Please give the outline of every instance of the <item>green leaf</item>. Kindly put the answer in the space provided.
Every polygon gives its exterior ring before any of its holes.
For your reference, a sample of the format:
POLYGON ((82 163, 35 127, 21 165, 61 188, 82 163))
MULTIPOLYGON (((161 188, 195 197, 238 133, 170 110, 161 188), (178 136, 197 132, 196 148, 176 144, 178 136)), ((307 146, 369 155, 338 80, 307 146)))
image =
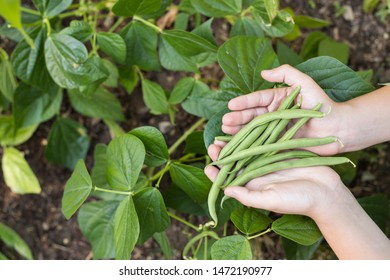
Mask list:
POLYGON ((126 44, 124 40, 119 34, 107 32, 101 32, 97 33, 97 41, 102 51, 114 59, 116 62, 124 64, 126 61, 126 44))
POLYGON ((121 126, 117 123, 116 122, 111 120, 105 119, 104 122, 109 129, 110 131, 111 138, 115 138, 123 134, 125 134, 125 132, 121 126))
POLYGON ((174 209, 183 213, 192 214, 190 215, 206 216, 207 214, 206 206, 206 202, 200 205, 191 198, 180 188, 174 184, 169 186, 168 190, 163 193, 165 203, 168 208, 174 209))
POLYGON ((160 66, 158 55, 157 48, 158 37, 156 31, 152 28, 144 24, 137 21, 133 21, 123 28, 120 34, 123 38, 126 44, 127 55, 126 56, 126 65, 137 65, 141 69, 146 71, 159 70, 160 66))
POLYGON ((190 15, 186 13, 178 13, 175 20, 174 25, 174 29, 179 30, 186 30, 187 28, 189 23, 190 15))
POLYGON ((188 135, 186 139, 186 144, 184 152, 186 154, 192 153, 197 154, 205 155, 207 154, 207 150, 204 145, 204 138, 203 136, 204 132, 202 131, 197 131, 188 135))
POLYGON ((171 260, 172 258, 172 246, 167 236, 166 232, 157 232, 152 236, 159 245, 164 255, 166 260, 171 260))
POLYGON ((103 86, 114 88, 118 88, 119 72, 118 67, 112 62, 111 61, 107 59, 103 59, 102 61, 109 74, 108 78, 104 81, 103 86))
POLYGON ((181 30, 166 30, 161 34, 161 38, 176 50, 180 54, 183 56, 190 57, 198 55, 202 53, 211 53, 216 52, 217 48, 214 44, 211 43, 207 40, 196 34, 181 30))
POLYGON ((314 221, 308 217, 304 216, 296 215, 283 215, 282 217, 276 220, 272 224, 272 230, 278 234, 293 241, 305 246, 311 245, 318 241, 322 237, 321 233, 318 228, 314 221))
POLYGON ((121 84, 126 90, 128 94, 131 94, 137 85, 139 81, 139 78, 137 74, 136 70, 134 66, 125 66, 119 68, 119 80, 121 84))
POLYGON ((289 260, 310 260, 322 242, 324 238, 320 238, 318 241, 311 245, 307 246, 299 244, 286 238, 282 238, 282 243, 286 257, 289 260))
POLYGON ((7 54, 1 47, 0 49, 0 94, 4 95, 7 99, 8 101, 13 102, 13 98, 14 92, 17 86, 16 80, 13 73, 12 67, 7 54))
POLYGON ((252 260, 252 253, 249 241, 243 236, 239 235, 235 235, 233 236, 229 236, 222 238, 218 240, 212 245, 211 250, 211 256, 213 260, 252 260))
POLYGON ((1 251, 0 253, 0 260, 9 260, 1 251))
MULTIPOLYGON (((173 0, 161 0, 160 8, 155 11, 150 13, 144 14, 141 16, 145 19, 157 19, 160 17, 169 10, 169 6, 171 5, 173 0)), ((151 3, 153 3, 152 1, 151 3)))
POLYGON ((273 68, 279 65, 277 57, 272 48, 271 41, 265 38, 260 38, 249 36, 237 36, 230 39, 223 44, 218 51, 218 62, 227 76, 240 88, 243 93, 248 93, 263 89, 270 87, 270 83, 265 81, 259 73, 263 70, 273 68))
POLYGON ((229 92, 207 91, 194 91, 188 96, 188 97, 182 104, 183 109, 191 114, 209 119, 221 110, 227 107, 228 102, 233 98, 238 96, 238 94, 233 94, 229 92))
POLYGON ((274 37, 282 37, 288 34, 293 31, 295 24, 292 15, 288 11, 284 10, 275 11, 270 11, 266 5, 267 1, 257 1, 252 5, 254 8, 254 17, 260 26, 269 36, 274 37), (270 13, 271 15, 272 18, 270 18, 270 13))
POLYGON ((137 214, 132 197, 128 196, 124 198, 117 208, 114 219, 114 235, 116 259, 128 260, 130 257, 136 243, 139 237, 140 230, 140 226, 137 214))
POLYGON ((383 232, 386 232, 387 223, 389 220, 390 211, 389 206, 389 201, 384 194, 375 194, 377 195, 372 195, 367 197, 359 198, 358 201, 359 203, 362 207, 376 224, 381 228, 383 232))
POLYGON ((204 173, 203 169, 188 165, 177 163, 171 164, 170 173, 171 177, 174 183, 196 202, 201 204, 207 200, 208 193, 211 187, 211 182, 204 173))
POLYGON ((254 20, 250 18, 246 17, 241 17, 236 20, 231 29, 229 35, 229 37, 233 37, 243 35, 252 36, 263 37, 264 33, 257 22, 254 20))
POLYGON ((328 39, 324 39, 319 43, 318 50, 318 55, 321 56, 329 56, 333 57, 337 59, 341 62, 345 64, 347 64, 349 57, 349 46, 346 44, 342 42, 338 42, 330 38, 326 38, 328 39))
POLYGON ((150 126, 139 127, 134 129, 129 132, 129 134, 133 135, 140 139, 144 145, 146 153, 145 159, 144 163, 148 166, 155 167, 160 166, 165 163, 169 160, 169 156, 168 149, 166 142, 163 135, 157 128, 150 126))
POLYGON ((161 0, 120 0, 116 2, 116 4, 112 7, 112 11, 117 15, 120 16, 131 17, 135 15, 141 15, 149 14, 155 12, 159 9, 161 4, 161 0))
POLYGON ((72 20, 69 26, 61 30, 60 33, 61 34, 69 35, 82 42, 85 42, 93 37, 93 30, 91 26, 88 22, 75 20, 72 20))
POLYGON ((68 93, 72 107, 79 113, 90 117, 121 121, 125 120, 119 100, 110 92, 101 87, 92 95, 86 95, 78 91, 80 90, 69 90, 68 93))
POLYGON ((20 1, 2 0, 0 0, 0 5, 1 9, 0 12, 0 16, 4 17, 6 21, 7 21, 14 27, 18 29, 22 28, 21 17, 21 10, 20 1))
POLYGON ((83 160, 80 159, 77 163, 75 168, 70 178, 66 183, 62 199, 62 212, 64 216, 69 220, 73 215, 79 208, 83 204, 90 194, 93 188, 92 181, 87 169, 83 160))
POLYGON ((205 39, 195 34, 181 30, 169 30, 162 33, 159 48, 160 61, 163 67, 169 70, 195 72, 198 67, 202 67, 214 62, 215 60, 215 54, 217 47, 205 39))
POLYGON ((278 40, 277 47, 277 53, 280 64, 288 64, 292 66, 294 66, 298 64, 303 62, 303 59, 296 53, 290 48, 285 44, 279 41, 278 40))
POLYGON ((114 201, 97 201, 84 204, 80 209, 78 215, 78 223, 83 234, 92 245, 93 259, 110 259, 115 257, 114 227, 114 217, 120 201, 114 201))
POLYGON ((139 221, 140 226, 140 230, 138 243, 142 244, 156 233, 164 231, 169 227, 170 221, 162 196, 159 190, 152 187, 148 187, 134 195, 134 203, 137 213, 139 221))
POLYGON ((25 159, 23 154, 15 148, 9 147, 11 148, 4 148, 3 152, 2 165, 4 180, 7 186, 11 188, 12 191, 16 193, 23 194, 29 193, 36 194, 40 193, 41 191, 40 185, 38 180, 25 159))
POLYGON ((71 5, 73 1, 71 0, 33 0, 33 2, 43 16, 52 17, 53 17, 59 14, 65 10, 71 5))
POLYGON ((62 165, 72 170, 75 166, 78 160, 86 157, 90 142, 85 128, 75 121, 67 118, 58 118, 53 125, 50 132, 47 145, 45 151, 45 155, 48 160, 53 163, 62 165))
POLYGON ((44 48, 45 41, 47 37, 47 32, 46 28, 37 28, 32 30, 29 34, 34 42, 36 48, 31 48, 29 44, 24 40, 20 41, 14 50, 11 57, 11 61, 16 75, 23 81, 28 84, 33 85, 36 87, 41 88, 47 91, 51 90, 55 84, 48 71, 46 67, 44 48))
POLYGON ((0 116, 0 145, 5 146, 16 146, 23 143, 31 138, 36 129, 37 129, 38 125, 34 125, 26 127, 20 128, 15 127, 14 120, 13 116, 0 116))
POLYGON ((2 241, 6 246, 11 248, 15 250, 18 254, 26 259, 31 260, 33 259, 33 256, 29 247, 26 242, 22 239, 18 233, 11 228, 0 222, 0 241, 2 241))
POLYGON ((79 41, 69 35, 59 34, 53 34, 45 41, 45 58, 47 67, 52 78, 61 87, 70 89, 91 84, 96 81, 102 81, 107 78, 108 74, 100 59, 94 56, 88 59, 88 52, 85 46, 79 41))
POLYGON ((42 122, 46 121, 50 119, 55 115, 59 113, 62 100, 62 91, 59 87, 53 88, 53 91, 45 91, 41 89, 26 85, 27 84, 22 83, 15 91, 13 113, 16 127, 19 128, 38 124, 42 122))
POLYGON ((205 127, 204 134, 205 145, 207 149, 215 140, 215 137, 218 136, 224 135, 224 134, 221 127, 222 127, 222 117, 227 113, 231 111, 227 108, 224 108, 224 109, 217 113, 212 116, 207 123, 205 127))
POLYGON ((170 104, 178 104, 184 101, 187 97, 192 91, 195 85, 196 81, 197 80, 191 77, 184 77, 177 83, 176 84, 170 95, 168 100, 170 104))
POLYGON ((255 209, 251 208, 243 207, 232 212, 230 218, 235 226, 243 233, 247 235, 251 235, 262 231, 266 229, 270 225, 272 221, 269 217, 255 209))
POLYGON ((369 13, 373 11, 377 6, 379 2, 379 0, 364 0, 363 3, 363 9, 365 13, 369 13))
POLYGON ((152 114, 156 114, 157 115, 166 113, 167 115, 168 111, 168 107, 169 107, 167 98, 164 91, 160 85, 156 83, 149 80, 142 80, 142 87, 143 99, 145 103, 146 106, 150 109, 152 114))
POLYGON ((369 69, 367 70, 361 70, 356 72, 357 74, 361 76, 363 80, 364 80, 368 83, 371 83, 373 77, 373 73, 374 75, 373 69, 369 69))
POLYGON ((200 25, 193 30, 192 29, 192 33, 201 37, 205 39, 212 44, 216 46, 217 46, 217 43, 215 37, 214 37, 212 28, 213 18, 211 18, 200 25))
POLYGON ((144 162, 145 154, 145 149, 143 143, 135 136, 128 134, 124 134, 112 140, 108 146, 106 155, 107 159, 106 179, 111 188, 118 190, 123 190, 134 191, 135 186, 144 162))
POLYGON ((297 69, 305 73, 315 80, 326 93, 335 101, 340 102, 348 100, 374 90, 374 87, 369 83, 362 79, 362 77, 341 62, 334 58, 328 57, 317 57, 304 62, 296 66, 297 69))
POLYGON ((312 17, 303 15, 293 16, 295 24, 302 28, 320 28, 329 26, 331 23, 328 21, 317 18, 312 17))
POLYGON ((321 41, 327 38, 329 38, 325 33, 317 31, 310 33, 308 37, 305 40, 301 49, 300 56, 305 60, 318 56, 318 51, 319 45, 321 41))
POLYGON ((94 186, 96 186, 102 188, 108 187, 108 185, 106 177, 106 170, 107 162, 106 158, 107 146, 103 144, 98 144, 95 146, 94 153, 94 165, 92 169, 91 176, 92 181, 94 186))
POLYGON ((199 12, 207 16, 212 17, 223 17, 225 16, 238 14, 241 10, 242 2, 242 0, 216 0, 212 1, 202 0, 191 0, 191 2, 194 8, 199 12))

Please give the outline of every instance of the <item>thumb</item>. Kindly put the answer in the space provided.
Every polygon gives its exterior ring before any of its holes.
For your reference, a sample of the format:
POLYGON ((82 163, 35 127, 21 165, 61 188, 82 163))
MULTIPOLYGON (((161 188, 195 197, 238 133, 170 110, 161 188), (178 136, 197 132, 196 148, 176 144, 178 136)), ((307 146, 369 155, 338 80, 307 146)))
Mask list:
POLYGON ((307 82, 311 81, 311 78, 305 74, 293 67, 287 64, 286 64, 270 70, 263 70, 261 73, 262 77, 266 80, 270 82, 274 82, 285 83, 289 85, 290 86, 296 86, 307 83, 307 82))

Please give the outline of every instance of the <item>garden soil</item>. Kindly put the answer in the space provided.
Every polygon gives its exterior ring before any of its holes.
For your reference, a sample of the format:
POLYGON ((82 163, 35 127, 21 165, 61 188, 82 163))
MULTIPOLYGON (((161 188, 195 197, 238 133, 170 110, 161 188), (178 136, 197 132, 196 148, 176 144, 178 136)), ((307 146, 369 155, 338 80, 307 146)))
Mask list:
MULTIPOLYGON (((44 151, 52 121, 41 125, 29 141, 18 147, 23 153, 41 183, 42 193, 38 195, 18 195, 13 193, 5 185, 2 177, 0 181, 0 222, 4 223, 18 232, 31 248, 35 259, 92 259, 91 247, 80 231, 76 217, 67 221, 61 213, 61 202, 64 186, 71 173, 67 169, 48 163, 44 156, 44 151)), ((390 82, 390 16, 383 22, 373 14, 365 14, 362 10, 363 0, 351 1, 314 1, 317 7, 311 8, 308 1, 286 1, 280 1, 283 7, 292 7, 296 14, 313 16, 328 20, 332 23, 330 27, 320 29, 335 39, 349 44, 351 52, 349 64, 354 70, 374 69, 374 82, 390 82), (338 16, 337 2, 343 6, 345 13, 338 16)), ((196 117, 190 116, 181 109, 178 112, 176 125, 171 124, 168 117, 150 115, 143 102, 140 89, 138 86, 132 95, 128 95, 120 87, 115 91, 122 104, 126 119, 122 126, 126 131, 138 126, 147 125, 157 126, 163 133, 168 143, 172 144, 188 128, 196 121, 196 117)), ((356 197, 360 197, 384 192, 390 200, 390 145, 384 144, 365 150, 365 155, 359 162, 356 177, 349 187, 356 197)), ((99 120, 82 117, 73 111, 65 96, 61 113, 77 120, 88 129, 91 139, 91 145, 86 160, 87 166, 91 169, 93 162, 93 146, 98 143, 109 143, 110 134, 106 126, 99 120)), ((279 239, 276 235, 270 234, 255 240, 253 245, 255 257, 261 259, 285 259, 279 239)), ((174 247, 173 258, 181 259, 180 250, 184 247, 190 230, 172 220, 168 235, 174 247)), ((159 247, 150 239, 144 246, 137 246, 132 255, 132 259, 163 259, 159 247)), ((184 75, 172 72, 147 73, 149 78, 160 84, 168 90, 184 75)), ((225 41, 229 26, 217 19, 214 23, 215 34, 219 42, 225 41)), ((212 80, 221 78, 223 72, 216 66, 205 68, 206 75, 212 80)), ((325 244, 317 252, 315 258, 320 259, 336 258, 325 244)), ((10 52, 14 46, 12 42, 0 37, 0 46, 10 52)), ((300 49, 303 39, 300 39, 292 44, 296 51, 300 49)), ((303 29, 303 38, 308 35, 309 30, 303 29)), ((6 249, 0 245, 0 251, 6 249)), ((3 152, 0 147, 0 157, 3 152)), ((199 222, 193 218, 194 223, 199 222)))

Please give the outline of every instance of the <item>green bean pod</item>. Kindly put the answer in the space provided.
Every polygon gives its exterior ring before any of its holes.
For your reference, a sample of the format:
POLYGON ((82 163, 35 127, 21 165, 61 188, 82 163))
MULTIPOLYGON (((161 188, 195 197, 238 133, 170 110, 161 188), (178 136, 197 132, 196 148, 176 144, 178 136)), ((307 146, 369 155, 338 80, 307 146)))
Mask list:
POLYGON ((234 137, 230 135, 220 135, 222 136, 217 136, 216 135, 215 140, 226 142, 232 141, 230 140, 234 137))
POLYGON ((300 109, 288 109, 284 110, 276 111, 260 115, 255 118, 249 123, 241 129, 221 151, 218 159, 224 158, 224 154, 231 150, 234 150, 236 147, 238 145, 248 136, 253 129, 259 126, 270 123, 272 121, 280 119, 290 119, 307 117, 314 118, 321 118, 325 116, 325 113, 312 110, 300 109), (226 152, 222 152, 222 151, 226 149, 226 152))
POLYGON ((337 141, 337 137, 326 137, 322 138, 305 138, 293 139, 282 142, 274 143, 260 146, 246 149, 229 156, 223 159, 215 161, 210 165, 224 165, 235 162, 242 159, 253 156, 258 155, 269 152, 299 148, 308 147, 312 147, 316 146, 325 145, 337 141))
POLYGON ((308 158, 285 161, 278 162, 270 164, 243 174, 238 175, 235 180, 230 183, 230 186, 243 186, 251 180, 264 175, 277 171, 295 168, 301 167, 320 166, 327 166, 343 164, 348 162, 353 164, 348 158, 344 157, 312 157, 308 158))

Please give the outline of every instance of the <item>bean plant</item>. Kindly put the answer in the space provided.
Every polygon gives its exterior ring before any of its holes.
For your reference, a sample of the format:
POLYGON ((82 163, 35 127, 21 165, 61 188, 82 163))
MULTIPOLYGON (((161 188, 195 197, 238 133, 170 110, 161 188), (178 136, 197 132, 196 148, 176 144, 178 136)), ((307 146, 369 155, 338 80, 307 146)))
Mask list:
MULTIPOLYGON (((33 8, 20 6, 19 1, 0 1, 0 15, 7 21, 0 29, 0 34, 18 42, 11 55, 0 49, 0 136, 3 153, 2 167, 6 184, 16 193, 40 192, 39 183, 17 146, 29 139, 40 124, 49 120, 53 122, 44 153, 48 161, 71 169, 73 173, 65 185, 62 201, 62 212, 68 220, 76 215, 81 231, 91 244, 94 259, 130 259, 135 246, 143 244, 151 238, 155 240, 166 258, 172 258, 172 238, 168 233, 172 219, 182 224, 189 242, 180 249, 183 259, 253 259, 253 241, 272 231, 281 237, 287 259, 310 259, 322 240, 322 236, 313 220, 305 216, 293 215, 278 216, 263 210, 248 208, 231 199, 224 202, 224 207, 216 207, 217 225, 211 220, 207 200, 212 184, 202 170, 210 162, 206 148, 223 134, 221 130, 222 116, 228 111, 227 104, 230 99, 259 90, 279 86, 262 79, 259 71, 287 63, 312 77, 334 101, 341 102, 373 90, 370 71, 356 72, 348 67, 349 50, 347 45, 333 40, 319 30, 309 33, 298 54, 288 44, 301 37, 302 28, 318 29, 330 25, 328 21, 297 14, 291 8, 280 8, 278 0, 184 0, 180 1, 162 0, 53 1, 32 0, 33 8), (176 124, 176 114, 180 109, 197 119, 171 146, 167 144, 164 134, 154 126, 140 126, 125 132, 121 127, 126 115, 115 93, 118 87, 130 94, 137 90, 141 90, 144 103, 152 115, 168 115, 172 123, 176 124), (112 141, 91 147, 87 129, 82 124, 60 112, 65 94, 74 113, 101 120, 112 131, 112 141), (183 74, 170 91, 149 78, 148 72, 171 71, 183 74), (205 71, 209 69, 222 69, 223 78, 211 82, 205 71), (229 26, 226 36, 216 38, 215 31, 222 24, 229 26), (84 160, 89 149, 93 149, 93 167, 87 166, 84 160), (109 23, 109 28, 102 28, 102 23, 109 23)), ((342 164, 338 169, 344 180, 351 178, 351 168, 342 164)), ((373 199, 381 205, 388 203, 381 197, 375 197, 361 203, 368 206, 373 199)), ((222 198, 221 192, 216 198, 218 206, 222 198)))

